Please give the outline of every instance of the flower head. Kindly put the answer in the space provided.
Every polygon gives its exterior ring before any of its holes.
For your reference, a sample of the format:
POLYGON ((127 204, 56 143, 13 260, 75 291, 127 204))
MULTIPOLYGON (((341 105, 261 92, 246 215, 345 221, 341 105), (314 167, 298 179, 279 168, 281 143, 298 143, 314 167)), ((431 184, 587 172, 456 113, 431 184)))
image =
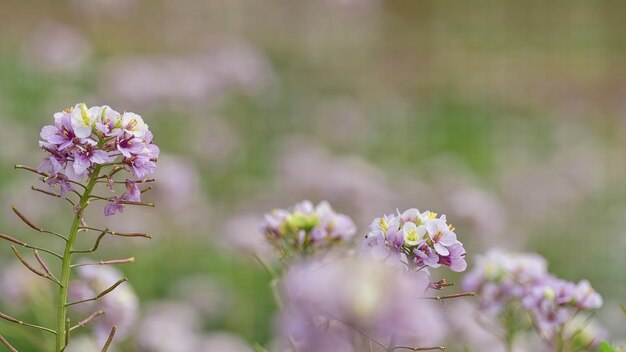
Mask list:
POLYGON ((343 243, 352 239, 356 232, 356 225, 348 216, 335 212, 328 202, 324 201, 315 206, 309 201, 304 201, 288 209, 277 209, 265 215, 265 222, 263 226, 263 231, 267 239, 277 248, 288 252, 295 251, 305 255, 312 253, 317 250, 326 249, 335 244, 343 243))
POLYGON ((493 250, 479 257, 473 270, 464 277, 463 286, 465 290, 477 292, 480 309, 490 314, 499 314, 509 307, 521 307, 532 319, 534 324, 545 338, 555 338, 558 331, 564 327, 569 320, 579 312, 599 308, 602 304, 602 298, 585 279, 578 284, 558 278, 548 272, 546 260, 539 255, 527 253, 515 253, 493 250))
POLYGON ((394 338, 398 345, 417 345, 421 343, 438 341, 445 329, 439 321, 439 311, 437 305, 427 300, 422 299, 429 284, 427 274, 398 271, 365 257, 350 258, 326 260, 318 258, 297 263, 290 268, 283 281, 282 289, 285 306, 279 317, 279 343, 296 348, 300 351, 367 351, 370 342, 364 336, 370 336, 386 343, 394 338))
MULTIPOLYGON (((160 149, 153 143, 153 135, 140 115, 128 112, 121 114, 108 106, 98 106, 88 107, 82 103, 54 115, 54 124, 43 127, 40 134, 41 138, 40 145, 47 153, 37 171, 46 174, 43 179, 50 187, 59 187, 61 196, 65 197, 69 191, 73 190, 71 182, 79 181, 92 174, 96 167, 110 166, 130 170, 139 181, 154 173, 160 149)), ((110 215, 123 211, 123 201, 139 202, 140 192, 136 186, 131 191, 128 180, 127 184, 128 192, 121 196, 111 196, 105 210, 105 214, 110 215)), ((106 180, 111 180, 105 175, 106 180)))
POLYGON ((410 209, 396 215, 390 214, 374 220, 370 226, 370 230, 363 244, 364 251, 379 259, 384 259, 394 264, 403 264, 408 270, 420 270, 428 267, 436 268, 442 265, 447 266, 454 271, 460 272, 465 270, 467 266, 465 259, 466 253, 462 243, 458 241, 453 227, 447 224, 445 215, 438 217, 436 213, 428 211, 422 212, 416 209, 410 209))

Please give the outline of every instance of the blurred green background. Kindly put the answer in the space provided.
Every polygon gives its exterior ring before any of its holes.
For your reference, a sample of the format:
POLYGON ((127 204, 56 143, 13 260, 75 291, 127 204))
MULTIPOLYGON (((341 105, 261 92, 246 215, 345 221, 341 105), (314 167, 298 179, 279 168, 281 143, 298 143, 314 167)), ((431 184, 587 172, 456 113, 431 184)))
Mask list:
MULTIPOLYGON (((158 208, 127 211, 123 216, 105 220, 94 211, 93 220, 119 229, 154 232, 153 241, 107 241, 102 258, 136 256, 136 263, 122 268, 141 300, 142 316, 137 327, 163 306, 191 307, 197 316, 196 333, 225 340, 267 344, 271 341, 274 307, 266 275, 252 259, 251 252, 267 253, 258 231, 264 211, 287 206, 301 199, 328 200, 340 211, 354 217, 363 235, 372 217, 401 208, 416 207, 446 213, 468 249, 468 262, 490 247, 536 251, 548 258, 552 272, 571 280, 589 279, 605 299, 605 307, 597 316, 617 339, 626 335, 618 303, 626 303, 626 48, 625 3, 617 1, 405 1, 361 0, 261 1, 225 0, 82 0, 66 1, 2 0, 0 7, 0 179, 0 230, 31 242, 48 243, 38 235, 30 234, 9 209, 14 203, 39 224, 61 230, 70 225, 70 210, 29 190, 37 178, 11 169, 14 163, 37 165, 43 155, 37 147, 39 129, 52 120, 52 114, 80 101, 140 113, 149 124, 162 151, 155 193, 146 195, 158 208)), ((5 293, 0 306, 45 323, 50 322, 45 302, 9 299, 5 293)), ((24 335, 0 320, 0 331, 24 351, 36 351, 36 333, 24 335)), ((142 345, 140 333, 132 333, 120 347, 121 351, 161 351, 142 345)), ((0 247, 0 266, 8 268, 14 260, 8 244, 0 247)), ((0 291, 19 287, 15 280, 4 279, 0 291)))

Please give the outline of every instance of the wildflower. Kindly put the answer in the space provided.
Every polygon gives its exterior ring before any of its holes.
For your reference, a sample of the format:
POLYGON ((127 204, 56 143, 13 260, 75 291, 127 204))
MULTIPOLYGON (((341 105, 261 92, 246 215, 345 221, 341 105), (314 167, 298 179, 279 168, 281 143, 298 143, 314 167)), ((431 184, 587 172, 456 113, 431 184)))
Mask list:
POLYGON ((145 123, 140 115, 130 112, 125 112, 122 116, 121 122, 123 127, 125 131, 134 136, 138 138, 144 138, 145 134, 149 131, 148 125, 145 123))
MULTIPOLYGON (((61 197, 66 197, 68 192, 73 190, 71 181, 81 181, 85 175, 90 175, 97 165, 109 165, 117 167, 128 166, 137 179, 143 179, 154 172, 160 152, 158 147, 153 142, 153 136, 147 125, 139 115, 128 112, 121 114, 108 106, 97 106, 89 107, 81 103, 54 115, 54 124, 43 127, 40 134, 41 138, 40 145, 47 153, 37 171, 47 175, 42 179, 50 186, 59 188, 61 197)), ((107 216, 123 211, 123 201, 139 202, 139 189, 130 190, 123 195, 110 197, 104 211, 107 216)), ((111 189, 113 184, 111 178, 106 178, 111 189)))
POLYGON ((462 243, 457 238, 453 228, 447 224, 445 215, 438 218, 436 213, 428 211, 422 213, 417 209, 409 209, 402 213, 386 215, 373 221, 370 226, 370 230, 363 244, 363 250, 380 259, 385 259, 394 263, 403 263, 407 269, 415 271, 424 269, 428 267, 436 268, 442 265, 447 266, 452 270, 458 272, 464 271, 467 266, 465 259, 466 253, 462 243))
POLYGON ((535 254, 519 253, 510 253, 497 250, 493 250, 479 257, 473 270, 463 279, 463 286, 464 290, 477 291, 480 309, 492 315, 505 314, 505 310, 520 306, 523 311, 521 321, 525 320, 525 316, 530 316, 533 324, 544 339, 551 340, 559 337, 557 335, 578 312, 599 308, 602 304, 602 298, 591 286, 588 281, 584 280, 577 284, 557 277, 549 273, 545 259, 535 254))
POLYGON ((335 212, 328 202, 324 201, 315 206, 309 201, 304 201, 287 210, 277 209, 265 215, 265 222, 263 226, 263 231, 267 239, 278 249, 284 251, 296 251, 306 255, 320 249, 326 249, 335 244, 344 243, 352 239, 356 232, 356 225, 348 216, 335 212))
POLYGON ((105 216, 111 216, 117 213, 123 213, 124 209, 124 202, 141 202, 141 191, 135 182, 130 180, 126 180, 126 185, 127 191, 121 196, 115 196, 110 198, 104 210, 105 216))
POLYGON ((73 145, 76 137, 72 124, 70 114, 66 112, 59 112, 54 115, 55 120, 55 124, 44 126, 41 131, 40 135, 43 140, 39 145, 44 146, 51 148, 56 148, 62 151, 73 145))
POLYGON ((125 159, 124 162, 131 167, 135 175, 138 179, 142 179, 153 173, 156 169, 156 164, 150 156, 150 154, 144 149, 140 154, 134 155, 130 158, 125 159))
POLYGON ((389 342, 394 335, 397 344, 418 344, 430 339, 441 337, 443 328, 437 322, 437 305, 422 299, 428 283, 427 276, 421 274, 419 279, 407 279, 407 275, 416 275, 395 270, 364 257, 328 261, 318 258, 294 265, 286 274, 282 291, 286 306, 279 318, 280 341, 288 344, 290 338, 300 351, 348 351, 367 350, 366 346, 371 342, 363 338, 362 331, 380 341, 389 342))
POLYGON ((97 118, 96 113, 99 111, 98 107, 89 109, 84 103, 80 103, 75 106, 71 113, 71 123, 74 133, 77 137, 82 139, 87 138, 91 136, 93 127, 97 118))
POLYGON ((102 164, 107 163, 112 161, 108 151, 100 150, 96 149, 93 145, 89 143, 85 145, 84 150, 78 150, 73 153, 74 160, 73 164, 74 172, 78 175, 82 175, 86 172, 88 168, 94 164, 102 164))
POLYGON ((143 141, 139 138, 135 137, 131 135, 120 134, 117 139, 117 149, 124 157, 129 158, 140 153, 144 150, 144 145, 143 141))

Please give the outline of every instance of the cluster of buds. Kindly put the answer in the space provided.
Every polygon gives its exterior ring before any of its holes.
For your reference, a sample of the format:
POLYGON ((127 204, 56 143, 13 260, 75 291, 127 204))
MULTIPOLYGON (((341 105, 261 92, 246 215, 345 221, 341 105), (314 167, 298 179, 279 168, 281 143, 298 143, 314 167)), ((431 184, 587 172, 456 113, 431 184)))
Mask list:
POLYGON ((493 250, 478 258, 476 265, 472 271, 464 278, 463 287, 468 290, 476 291, 479 298, 479 303, 481 310, 496 315, 504 312, 508 307, 521 307, 526 316, 531 316, 532 324, 543 339, 553 342, 557 339, 562 337, 566 323, 579 313, 599 308, 602 304, 602 298, 591 286, 587 280, 575 283, 558 278, 548 272, 546 259, 536 254, 514 253, 493 250))
POLYGON ((332 246, 350 241, 356 233, 356 226, 349 216, 335 212, 327 201, 323 201, 315 206, 309 201, 303 201, 288 209, 276 209, 265 215, 265 222, 263 226, 263 231, 267 239, 274 247, 285 255, 296 253, 303 255, 308 255, 320 250, 327 249, 332 246))
MULTIPOLYGON (((107 303, 115 302, 114 298, 124 296, 118 295, 109 299, 104 298, 125 282, 126 278, 92 287, 91 297, 68 302, 71 275, 74 270, 78 270, 81 277, 88 283, 89 266, 117 265, 131 263, 135 258, 92 261, 82 259, 80 263, 73 264, 73 256, 90 254, 96 252, 105 236, 126 238, 133 237, 152 238, 148 233, 124 233, 89 226, 84 216, 86 210, 93 202, 105 201, 104 212, 107 216, 123 211, 125 205, 155 206, 151 203, 141 203, 141 195, 152 187, 141 189, 140 185, 155 181, 146 177, 155 172, 159 149, 153 142, 153 136, 147 125, 139 115, 127 112, 121 114, 107 106, 97 106, 89 108, 84 103, 54 114, 54 124, 42 127, 40 146, 47 153, 43 162, 37 169, 17 164, 16 168, 41 175, 41 181, 51 187, 47 190, 32 186, 33 191, 65 200, 72 205, 74 217, 68 232, 64 234, 45 229, 35 224, 14 206, 13 211, 24 223, 37 232, 53 235, 64 242, 63 252, 32 245, 6 234, 0 234, 0 238, 13 244, 13 252, 21 263, 33 273, 59 286, 55 329, 24 322, 0 312, 0 318, 20 325, 38 329, 56 336, 55 352, 60 352, 68 349, 70 333, 109 312, 108 319, 99 318, 104 322, 95 325, 104 344, 102 351, 106 352, 111 346, 119 324, 124 328, 124 321, 117 319, 120 309, 127 311, 122 304, 110 304, 97 307, 102 308, 73 325, 67 311, 72 307, 85 305, 97 301, 107 303), (95 238, 93 246, 83 249, 74 249, 77 237, 80 232, 100 234, 95 238), (119 195, 95 195, 96 186, 103 185, 114 193, 116 184, 125 185, 126 191, 119 195), (60 274, 55 274, 46 263, 43 256, 49 256, 60 261, 60 274), (18 251, 17 246, 33 251, 38 264, 32 264, 18 251), (132 179, 116 179, 124 169, 134 174, 132 179), (102 326, 110 327, 110 331, 103 331, 102 326)), ((12 351, 17 351, 4 337, 0 336, 0 342, 12 351)))
POLYGON ((461 272, 468 268, 465 260, 466 252, 462 243, 458 241, 453 227, 447 224, 446 215, 437 218, 437 214, 429 211, 421 212, 416 209, 409 209, 402 213, 398 211, 397 215, 391 214, 375 219, 370 226, 370 230, 363 244, 364 251, 369 252, 373 258, 386 261, 393 265, 404 266, 409 270, 414 271, 443 266, 448 266, 452 271, 461 272))
MULTIPOLYGON (((97 167, 110 165, 114 166, 108 175, 103 176, 112 188, 113 184, 113 175, 126 168, 131 170, 137 180, 143 180, 155 171, 160 149, 153 143, 153 135, 140 115, 128 112, 121 114, 107 106, 88 107, 82 103, 54 115, 55 124, 42 127, 40 146, 48 153, 37 171, 46 174, 44 181, 51 186, 57 186, 62 197, 66 196, 69 191, 74 191, 73 184, 82 181, 91 175, 97 167)), ((107 199, 110 203, 105 209, 105 215, 111 215, 123 211, 124 204, 141 202, 141 192, 134 181, 126 180, 127 193, 107 199)))

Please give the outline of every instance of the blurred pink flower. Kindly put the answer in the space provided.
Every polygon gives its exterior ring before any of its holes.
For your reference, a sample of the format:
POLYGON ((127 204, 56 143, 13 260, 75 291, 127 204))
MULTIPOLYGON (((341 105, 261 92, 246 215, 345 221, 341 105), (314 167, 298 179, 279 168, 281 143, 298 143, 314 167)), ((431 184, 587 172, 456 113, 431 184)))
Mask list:
POLYGON ((312 198, 319 199, 325 199, 343 209, 355 209, 349 213, 354 217, 356 223, 364 226, 379 214, 384 212, 393 207, 392 201, 394 192, 389 186, 383 173, 371 164, 356 155, 342 156, 334 156, 322 147, 311 144, 299 139, 293 139, 286 142, 282 148, 283 152, 279 155, 277 183, 281 185, 283 192, 300 199, 312 198))
POLYGON ((31 272, 20 263, 16 261, 3 266, 0 276, 0 301, 2 306, 17 312, 24 310, 32 302, 28 302, 32 299, 48 297, 52 292, 49 283, 31 272))
POLYGON ((299 351, 360 351, 370 343, 357 330, 363 331, 380 341, 389 342, 393 335, 397 344, 414 346, 439 343, 446 333, 437 303, 422 299, 429 283, 427 277, 413 273, 406 273, 362 257, 356 258, 322 260, 318 259, 301 263, 290 268, 283 281, 283 293, 285 308, 280 314, 277 331, 284 346, 290 346, 291 339, 299 351))
POLYGON ((190 104, 202 107, 218 102, 223 98, 236 93, 255 95, 272 87, 276 83, 272 69, 261 53, 256 49, 246 44, 234 44, 216 48, 208 53, 201 53, 183 56, 121 57, 109 62, 102 74, 102 94, 115 101, 122 102, 128 106, 147 108, 162 105, 184 106, 190 104))
POLYGON ((181 303, 169 302, 162 302, 152 303, 146 310, 137 330, 136 342, 141 352, 178 352, 201 351, 200 347, 201 343, 199 332, 199 328, 201 321, 199 314, 193 307, 181 303))
POLYGON ((213 352, 217 351, 224 352, 254 352, 254 349, 241 338, 233 334, 225 332, 214 332, 210 334, 202 337, 201 339, 199 352, 213 352))
POLYGON ((37 26, 31 36, 25 42, 23 48, 23 60, 37 69, 46 72, 59 72, 64 73, 76 71, 84 64, 92 51, 90 43, 82 36, 80 32, 64 24, 60 23, 47 22, 37 26))
MULTIPOLYGON (((93 310, 105 310, 105 315, 97 319, 92 323, 95 339, 102 347, 108 337, 112 327, 117 325, 116 341, 121 341, 130 334, 139 316, 139 300, 130 284, 127 282, 119 286, 92 305, 93 310)), ((81 285, 85 285, 95 293, 99 293, 110 287, 123 277, 122 273, 110 266, 83 266, 78 269, 78 279, 75 284, 81 285)), ((77 292, 71 289, 72 294, 77 292)))

